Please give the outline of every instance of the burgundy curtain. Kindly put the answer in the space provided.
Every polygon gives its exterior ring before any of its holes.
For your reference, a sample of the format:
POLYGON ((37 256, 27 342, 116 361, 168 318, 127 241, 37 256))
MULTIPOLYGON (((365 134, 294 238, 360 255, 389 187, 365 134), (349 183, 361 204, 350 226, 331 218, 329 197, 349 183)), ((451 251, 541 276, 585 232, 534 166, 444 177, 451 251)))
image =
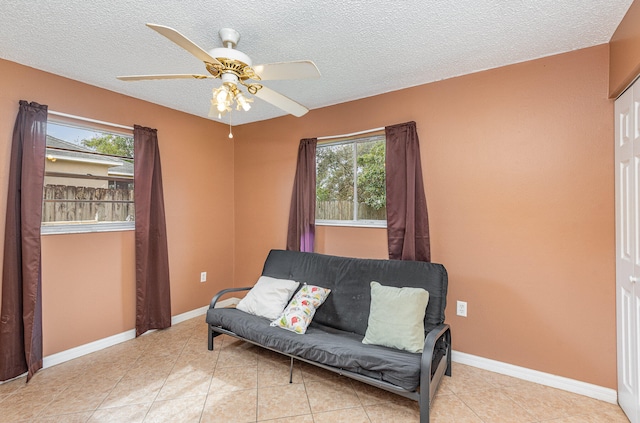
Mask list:
POLYGON ((42 366, 42 311, 41 288, 41 244, 40 233, 42 209, 46 140, 47 106, 21 100, 14 128, 10 164, 4 246, 4 256, 2 280, 2 301, 0 315, 0 380, 8 380, 28 371, 27 382, 42 366))
POLYGON ((430 261, 430 245, 428 219, 420 156, 419 143, 415 121, 401 124, 385 127, 386 139, 386 164, 387 226, 389 259, 430 261))
POLYGON ((314 252, 315 220, 316 194, 316 152, 317 138, 311 139, 302 139, 299 146, 297 163, 290 209, 286 249, 295 251, 314 252))
POLYGON ((151 329, 163 329, 171 326, 170 286, 167 241, 160 157, 157 138, 157 130, 134 125, 134 155, 135 159, 134 170, 135 234, 136 275, 136 337, 151 329))

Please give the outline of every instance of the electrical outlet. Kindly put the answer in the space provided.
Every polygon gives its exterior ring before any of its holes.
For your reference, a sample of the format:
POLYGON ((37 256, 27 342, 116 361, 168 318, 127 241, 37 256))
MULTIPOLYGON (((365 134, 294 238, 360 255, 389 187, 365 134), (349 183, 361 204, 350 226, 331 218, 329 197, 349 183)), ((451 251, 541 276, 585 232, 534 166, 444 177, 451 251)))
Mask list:
POLYGON ((207 272, 201 272, 200 277, 200 282, 206 282, 207 278, 207 272))
POLYGON ((457 314, 458 316, 467 317, 467 302, 461 301, 457 301, 457 314))

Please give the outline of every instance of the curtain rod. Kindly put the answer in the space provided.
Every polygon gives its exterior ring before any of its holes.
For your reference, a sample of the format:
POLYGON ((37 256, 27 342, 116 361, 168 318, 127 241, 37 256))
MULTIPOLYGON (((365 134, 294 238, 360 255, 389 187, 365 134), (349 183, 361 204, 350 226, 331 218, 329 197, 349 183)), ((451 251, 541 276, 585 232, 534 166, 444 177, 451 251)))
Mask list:
POLYGON ((69 118, 82 121, 99 124, 101 125, 114 127, 128 130, 133 131, 134 129, 133 127, 112 123, 78 116, 64 113, 51 110, 48 110, 48 113, 57 116, 69 118))
POLYGON ((330 136, 317 137, 317 141, 342 138, 346 138, 369 133, 374 132, 385 130, 385 127, 381 127, 379 128, 375 128, 367 130, 357 132, 346 134, 330 136))

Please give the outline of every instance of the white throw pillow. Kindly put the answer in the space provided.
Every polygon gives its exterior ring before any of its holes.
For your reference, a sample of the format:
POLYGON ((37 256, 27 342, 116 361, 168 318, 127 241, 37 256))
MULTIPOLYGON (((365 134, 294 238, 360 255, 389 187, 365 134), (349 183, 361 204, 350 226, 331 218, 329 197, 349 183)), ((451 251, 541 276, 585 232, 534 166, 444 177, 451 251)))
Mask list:
POLYGON ((424 319, 429 298, 429 292, 421 288, 384 286, 373 280, 370 284, 371 290, 371 300, 368 324, 363 343, 368 344, 380 345, 416 353, 421 353, 425 342, 424 319))
POLYGON ((293 293, 298 288, 299 283, 295 281, 282 279, 278 279, 262 275, 254 286, 238 304, 236 308, 247 313, 273 320, 277 318, 283 311, 293 293))

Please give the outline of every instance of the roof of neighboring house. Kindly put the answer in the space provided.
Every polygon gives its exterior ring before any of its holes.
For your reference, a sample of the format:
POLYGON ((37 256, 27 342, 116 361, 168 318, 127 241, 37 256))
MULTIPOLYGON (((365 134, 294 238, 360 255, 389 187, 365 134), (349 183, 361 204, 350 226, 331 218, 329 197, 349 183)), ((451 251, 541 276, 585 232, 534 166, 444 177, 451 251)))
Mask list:
POLYGON ((127 176, 134 176, 134 164, 128 161, 123 160, 120 165, 108 168, 109 175, 120 176, 126 177, 127 176))
POLYGON ((77 144, 62 140, 47 134, 46 139, 46 158, 98 164, 109 166, 108 172, 110 175, 127 176, 133 176, 133 163, 121 159, 105 156, 82 145, 77 144))

